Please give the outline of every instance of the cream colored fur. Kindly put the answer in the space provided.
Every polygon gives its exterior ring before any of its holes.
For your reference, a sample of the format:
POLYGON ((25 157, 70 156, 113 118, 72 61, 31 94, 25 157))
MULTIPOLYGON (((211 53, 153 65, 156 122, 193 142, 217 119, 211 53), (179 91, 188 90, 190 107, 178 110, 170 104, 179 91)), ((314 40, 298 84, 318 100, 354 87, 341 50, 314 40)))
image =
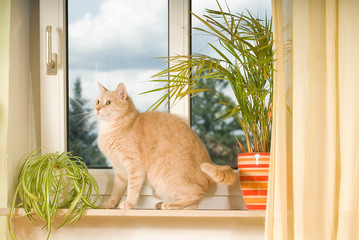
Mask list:
POLYGON ((120 204, 120 208, 129 209, 135 206, 143 183, 147 180, 153 189, 154 195, 165 201, 157 204, 156 209, 195 209, 213 181, 229 184, 235 183, 235 175, 231 167, 215 165, 211 162, 207 151, 192 129, 177 116, 163 112, 151 112, 139 113, 127 93, 124 84, 120 83, 115 91, 108 91, 99 83, 100 95, 95 104, 95 112, 99 121, 98 145, 100 149, 112 163, 116 175, 112 194, 110 200, 103 204, 103 208, 116 208, 127 187, 127 199, 120 204))

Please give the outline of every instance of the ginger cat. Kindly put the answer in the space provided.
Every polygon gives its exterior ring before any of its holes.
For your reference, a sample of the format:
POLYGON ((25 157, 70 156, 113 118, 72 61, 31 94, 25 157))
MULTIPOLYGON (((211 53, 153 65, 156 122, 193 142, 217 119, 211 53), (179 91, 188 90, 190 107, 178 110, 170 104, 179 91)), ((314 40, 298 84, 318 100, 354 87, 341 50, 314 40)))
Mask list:
POLYGON ((136 205, 142 185, 147 180, 152 188, 154 195, 165 201, 155 205, 156 209, 196 209, 211 183, 215 182, 227 184, 235 183, 236 176, 232 168, 213 164, 210 160, 208 153, 201 141, 191 128, 177 116, 164 112, 151 112, 139 113, 128 95, 124 84, 120 83, 115 91, 109 91, 99 83, 100 95, 93 106, 99 122, 98 143, 99 148, 112 163, 116 174, 112 194, 109 200, 103 204, 103 208, 116 208, 127 187, 127 199, 120 204, 121 209, 131 209, 136 205))

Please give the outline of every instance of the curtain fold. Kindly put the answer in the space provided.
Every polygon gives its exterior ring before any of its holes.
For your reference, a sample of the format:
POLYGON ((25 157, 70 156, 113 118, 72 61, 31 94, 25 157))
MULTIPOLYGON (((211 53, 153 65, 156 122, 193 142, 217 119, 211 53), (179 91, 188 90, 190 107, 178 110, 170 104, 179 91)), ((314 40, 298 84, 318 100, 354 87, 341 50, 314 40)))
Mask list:
POLYGON ((359 239, 359 193, 358 189, 359 177, 359 81, 359 47, 358 43, 359 37, 359 1, 354 0, 339 1, 339 10, 338 17, 339 21, 338 34, 338 56, 339 62, 338 66, 339 86, 339 117, 340 125, 339 129, 340 145, 340 156, 341 178, 339 191, 338 226, 338 239, 359 239))
POLYGON ((273 104, 273 111, 275 115, 273 119, 272 136, 270 173, 269 176, 269 185, 266 222, 266 236, 271 236, 275 234, 276 240, 289 239, 293 236, 292 229, 292 191, 292 130, 292 57, 291 51, 292 27, 292 17, 291 13, 292 5, 292 1, 287 1, 283 2, 279 0, 277 1, 272 1, 273 16, 274 46, 276 50, 275 55, 276 60, 275 65, 276 70, 275 74, 273 104))
MULTIPOLYGON (((0 193, 0 207, 5 208, 9 207, 14 191, 16 187, 17 177, 20 170, 19 166, 29 153, 35 149, 36 141, 34 114, 34 104, 32 92, 32 85, 30 63, 30 1, 26 0, 5 0, 0 2, 0 107, 0 193)), ((0 239, 6 239, 7 227, 7 217, 0 217, 0 239)))
MULTIPOLYGON (((9 126, 8 116, 9 108, 8 110, 9 96, 8 92, 9 86, 9 64, 10 42, 10 27, 11 5, 11 0, 6 0, 4 1, 0 1, 0 208, 7 207, 8 199, 8 195, 7 188, 8 180, 7 165, 8 143, 7 139, 8 133, 8 124, 9 126)), ((6 239, 7 225, 7 217, 0 217, 0 239, 6 239)))
POLYGON ((359 1, 349 0, 323 0, 319 1, 305 0, 273 0, 273 24, 276 53, 276 63, 274 101, 274 112, 272 140, 270 178, 266 222, 266 239, 359 239, 359 229, 356 225, 359 221, 359 194, 355 186, 359 179, 359 143, 358 139, 359 129, 359 58, 359 48, 357 42, 359 38, 359 1))

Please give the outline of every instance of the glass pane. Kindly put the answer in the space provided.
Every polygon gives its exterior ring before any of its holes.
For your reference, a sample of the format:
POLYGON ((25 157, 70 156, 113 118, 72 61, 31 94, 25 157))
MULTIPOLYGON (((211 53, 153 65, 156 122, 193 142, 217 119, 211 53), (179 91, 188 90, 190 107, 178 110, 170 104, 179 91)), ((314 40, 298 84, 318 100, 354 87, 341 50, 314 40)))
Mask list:
MULTIPOLYGON (((231 166, 237 169, 237 155, 240 151, 237 142, 236 137, 244 144, 244 137, 243 132, 237 122, 233 117, 226 120, 219 119, 215 120, 221 111, 225 110, 224 106, 219 104, 217 99, 211 93, 205 92, 192 98, 191 103, 192 126, 206 146, 210 154, 212 161, 218 164, 231 166)), ((260 19, 264 19, 266 15, 271 17, 271 0, 228 0, 224 1, 219 1, 223 10, 227 12, 226 2, 229 8, 232 13, 243 13, 249 10, 254 16, 258 16, 260 19)), ((193 29, 192 34, 192 53, 206 54, 212 57, 220 58, 213 48, 209 46, 208 42, 221 49, 217 40, 212 36, 201 33, 193 29)), ((227 81, 213 81, 213 79, 206 79, 201 83, 208 87, 217 89, 233 102, 236 101, 232 91, 227 81)), ((204 9, 219 10, 216 1, 200 0, 192 0, 192 12, 201 17, 206 13, 204 9)), ((206 28, 197 18, 196 18, 192 16, 192 27, 206 28)))
POLYGON ((98 94, 97 82, 102 83, 107 89, 114 90, 119 82, 124 82, 130 95, 139 111, 145 111, 161 94, 155 94, 137 95, 142 92, 159 87, 149 81, 152 75, 162 70, 167 66, 162 61, 153 58, 166 56, 168 51, 168 31, 167 0, 68 0, 68 119, 68 149, 75 155, 81 156, 89 167, 109 167, 109 163, 100 152, 96 144, 97 132, 96 126, 97 120, 92 111, 93 105, 98 94))

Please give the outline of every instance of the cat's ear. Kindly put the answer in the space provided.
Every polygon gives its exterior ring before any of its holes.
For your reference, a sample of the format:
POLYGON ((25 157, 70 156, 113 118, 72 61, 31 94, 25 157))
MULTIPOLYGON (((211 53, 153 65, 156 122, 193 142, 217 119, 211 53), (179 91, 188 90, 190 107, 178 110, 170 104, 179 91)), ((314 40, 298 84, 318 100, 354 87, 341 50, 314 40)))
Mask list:
POLYGON ((119 83, 116 89, 116 93, 119 95, 122 100, 126 100, 127 98, 127 93, 125 85, 123 83, 119 83))
POLYGON ((101 83, 97 82, 99 89, 101 94, 106 93, 104 92, 108 91, 101 83))

